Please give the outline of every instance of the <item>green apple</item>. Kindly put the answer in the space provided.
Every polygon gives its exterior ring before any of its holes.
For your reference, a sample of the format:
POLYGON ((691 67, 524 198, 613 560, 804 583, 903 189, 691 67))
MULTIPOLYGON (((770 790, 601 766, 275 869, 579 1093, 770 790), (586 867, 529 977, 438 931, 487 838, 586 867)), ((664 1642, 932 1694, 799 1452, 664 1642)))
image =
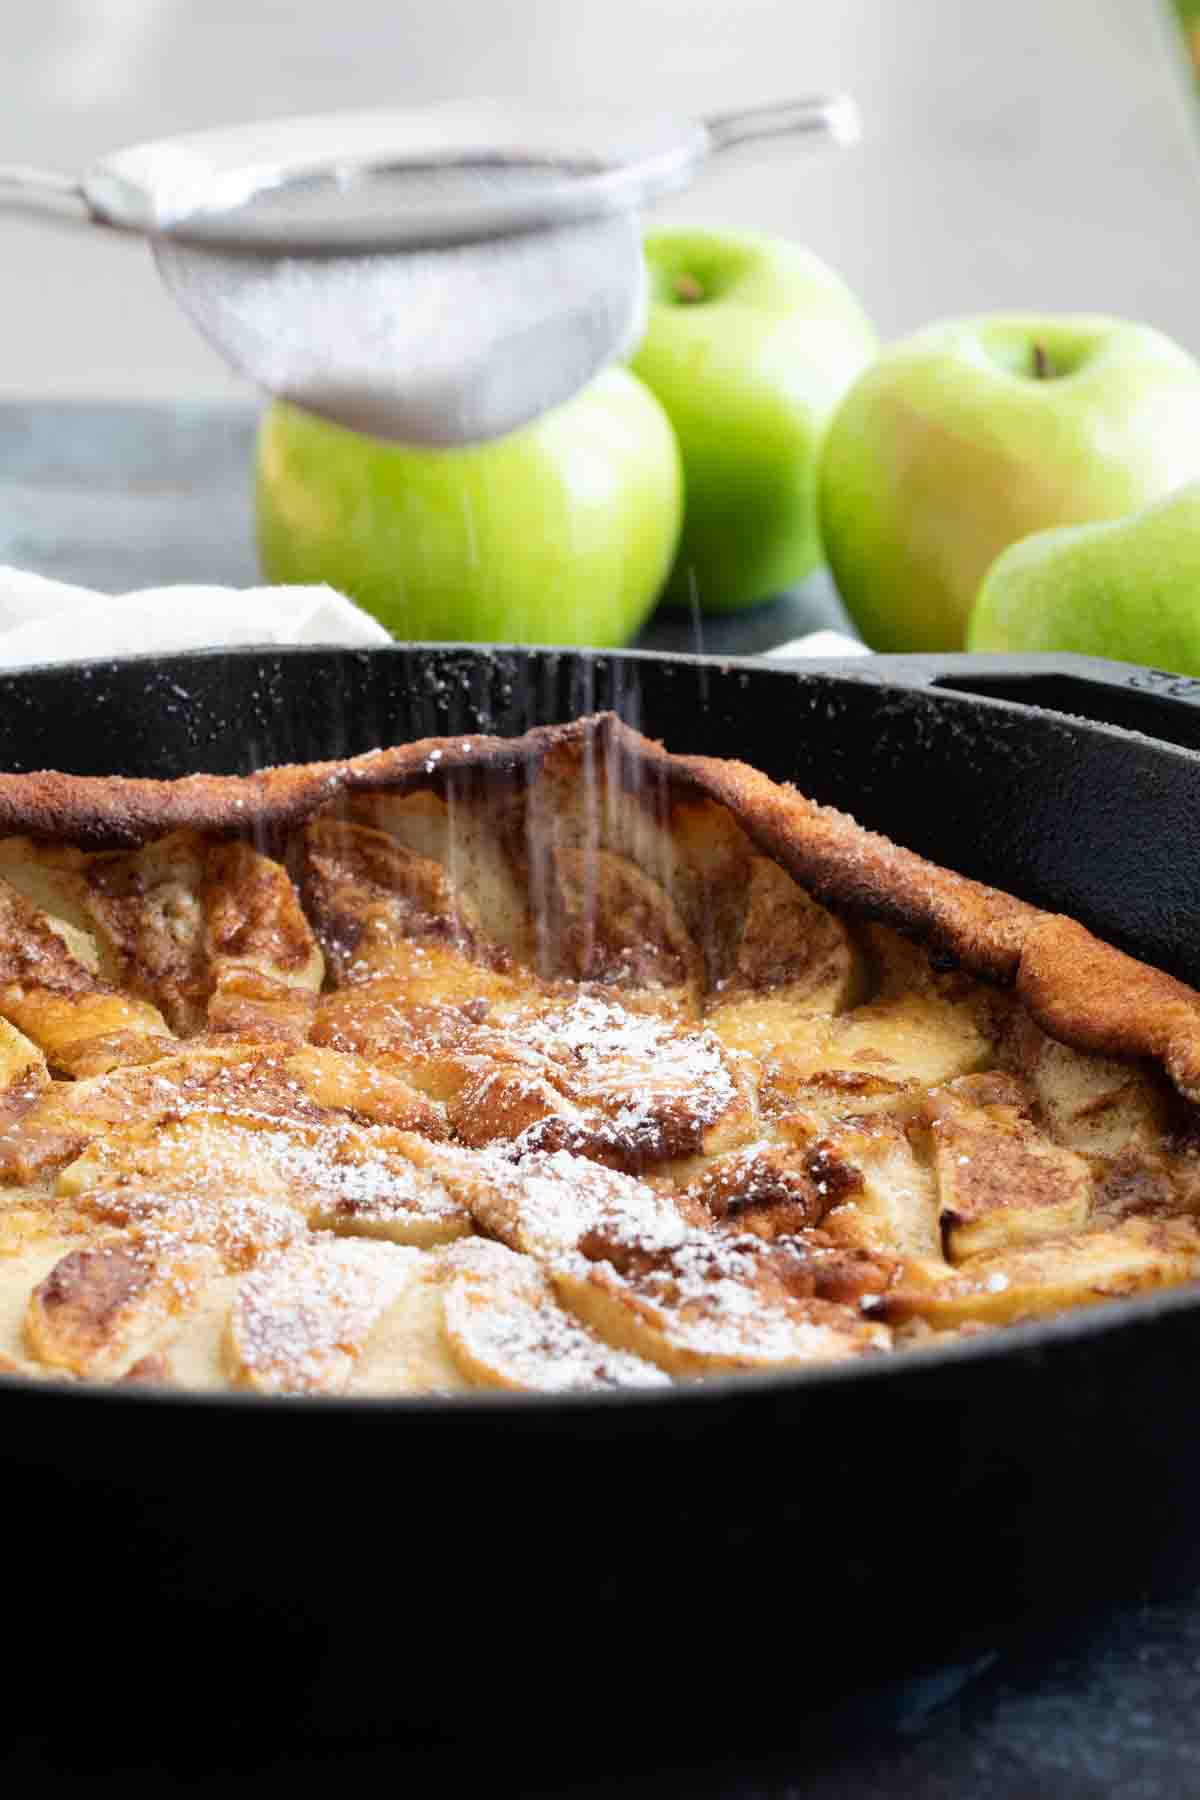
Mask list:
POLYGON ((628 370, 613 367, 570 401, 510 436, 468 449, 415 449, 364 437, 278 402, 263 417, 257 448, 257 527, 261 568, 272 582, 329 582, 375 615, 395 636, 408 639, 620 645, 636 632, 655 602, 675 551, 682 514, 682 471, 673 432, 658 402, 628 370))
POLYGON ((828 433, 821 469, 821 522, 827 557, 842 598, 867 642, 880 651, 961 649, 967 620, 986 569, 1009 544, 1042 528, 1116 518, 1151 503, 1200 474, 1200 365, 1173 341, 1155 330, 1106 316, 980 316, 936 325, 886 350, 848 392, 828 433))
POLYGON ((789 242, 758 235, 678 230, 652 234, 645 243, 651 294, 647 328, 631 366, 660 399, 676 431, 683 457, 685 490, 684 527, 666 597, 716 613, 745 607, 803 579, 821 560, 816 503, 816 479, 821 439, 838 399, 875 351, 875 334, 861 308, 841 280, 812 254, 789 242))
POLYGON ((1019 651, 1073 651, 1153 665, 1177 672, 1200 675, 1200 484, 1197 480, 1145 510, 1120 520, 1050 530, 1032 535, 1003 552, 986 575, 968 624, 967 645, 972 650, 1019 651))

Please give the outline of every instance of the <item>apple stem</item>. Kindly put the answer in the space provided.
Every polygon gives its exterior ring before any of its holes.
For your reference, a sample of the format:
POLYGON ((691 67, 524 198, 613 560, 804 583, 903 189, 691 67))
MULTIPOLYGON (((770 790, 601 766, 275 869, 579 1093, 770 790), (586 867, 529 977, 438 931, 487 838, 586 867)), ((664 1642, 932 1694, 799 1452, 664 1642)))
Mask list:
POLYGON ((1036 379, 1043 380, 1050 378, 1053 372, 1048 353, 1043 345, 1035 342, 1032 349, 1033 367, 1033 374, 1036 379))
POLYGON ((681 273, 674 278, 673 291, 677 300, 686 303, 695 303, 703 300, 705 296, 703 287, 695 277, 687 273, 681 273))

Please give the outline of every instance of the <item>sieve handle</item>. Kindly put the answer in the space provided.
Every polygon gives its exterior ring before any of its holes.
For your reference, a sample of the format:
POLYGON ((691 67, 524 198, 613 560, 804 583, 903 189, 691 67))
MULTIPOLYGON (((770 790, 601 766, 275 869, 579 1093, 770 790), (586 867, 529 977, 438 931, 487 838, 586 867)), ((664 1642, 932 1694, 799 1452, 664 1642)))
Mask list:
POLYGON ((775 103, 732 112, 708 116, 704 121, 712 148, 718 151, 740 143, 779 136, 808 135, 837 144, 852 144, 861 136, 860 113, 850 95, 840 94, 775 103))
MULTIPOLYGON (((413 117, 403 111, 266 122, 248 144, 248 126, 126 150, 95 164, 82 179, 26 165, 0 163, 0 209, 33 212, 73 223, 99 223, 221 248, 248 248, 284 254, 420 249, 472 242, 637 208, 690 182, 706 154, 755 140, 802 135, 824 144, 852 144, 859 135, 859 111, 848 95, 803 98, 665 124, 670 128, 625 164, 585 166, 571 177, 506 204, 487 194, 452 215, 436 211, 405 219, 354 209, 354 187, 330 180, 328 203, 309 220, 274 217, 247 204, 254 197, 321 168, 328 174, 340 167, 330 148, 335 131, 352 132, 363 167, 413 159, 413 117), (193 164, 211 175, 206 193, 181 208, 178 196, 179 144, 193 164), (313 162, 315 144, 325 160, 313 162)), ((507 121, 518 145, 523 143, 528 121, 507 121)), ((462 150, 453 132, 441 151, 462 150)))
POLYGON ((72 223, 99 223, 88 204, 80 180, 60 172, 23 165, 0 164, 0 207, 39 212, 72 223))

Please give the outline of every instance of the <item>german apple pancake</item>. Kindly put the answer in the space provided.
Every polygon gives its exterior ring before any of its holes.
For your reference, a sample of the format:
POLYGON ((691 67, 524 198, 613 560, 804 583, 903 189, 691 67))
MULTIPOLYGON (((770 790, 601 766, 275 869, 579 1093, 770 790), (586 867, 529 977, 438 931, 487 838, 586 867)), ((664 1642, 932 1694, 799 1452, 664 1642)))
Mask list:
POLYGON ((0 774, 0 1369, 10 1375, 304 1395, 651 1389, 725 1371, 789 1369, 892 1354, 1200 1276, 1200 995, 1095 939, 1080 925, 928 863, 740 763, 672 755, 606 714, 519 737, 428 740, 343 761, 172 781, 0 774))

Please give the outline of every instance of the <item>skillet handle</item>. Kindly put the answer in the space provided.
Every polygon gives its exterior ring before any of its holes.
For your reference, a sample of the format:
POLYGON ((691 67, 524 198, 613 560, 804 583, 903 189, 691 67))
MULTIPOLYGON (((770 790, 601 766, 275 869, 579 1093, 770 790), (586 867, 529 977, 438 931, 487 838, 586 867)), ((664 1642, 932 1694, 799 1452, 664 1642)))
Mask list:
POLYGON ((863 676, 1037 708, 1119 727, 1200 753, 1200 680, 1148 667, 1065 653, 1016 656, 976 653, 935 656, 875 656, 863 676))

